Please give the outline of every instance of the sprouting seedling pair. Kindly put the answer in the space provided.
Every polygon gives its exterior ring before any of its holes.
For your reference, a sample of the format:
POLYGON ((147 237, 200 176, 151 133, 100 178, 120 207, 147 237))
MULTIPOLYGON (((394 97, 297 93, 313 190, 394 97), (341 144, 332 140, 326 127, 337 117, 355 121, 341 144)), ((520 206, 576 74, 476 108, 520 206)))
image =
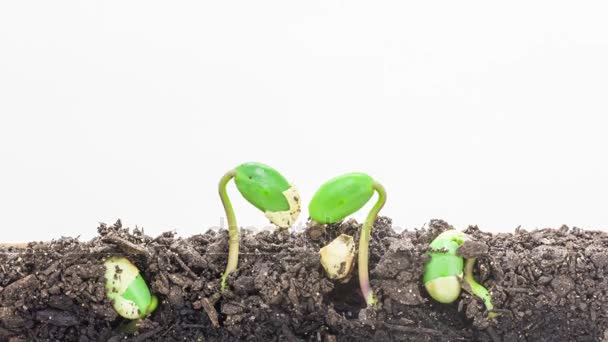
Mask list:
POLYGON ((459 297, 461 290, 461 280, 464 272, 464 280, 469 286, 473 294, 482 299, 486 307, 490 312, 488 317, 493 318, 496 314, 492 312, 493 306, 491 295, 487 289, 482 285, 476 282, 473 276, 473 268, 477 258, 466 258, 466 260, 457 254, 458 248, 464 243, 470 239, 469 236, 456 230, 448 230, 437 236, 430 244, 430 249, 427 253, 431 256, 430 260, 426 263, 423 277, 423 281, 426 289, 430 296, 441 303, 447 304, 452 303, 459 297))
MULTIPOLYGON (((300 212, 300 198, 296 189, 276 170, 266 165, 258 163, 245 163, 226 173, 221 179, 219 185, 219 194, 226 213, 229 231, 229 250, 227 267, 222 277, 221 290, 225 289, 227 285, 227 277, 238 267, 239 241, 239 231, 232 205, 227 194, 226 186, 233 177, 238 190, 246 200, 265 213, 268 219, 277 226, 281 228, 287 228, 295 222, 300 212)), ((372 306, 376 301, 369 283, 368 269, 369 243, 371 236, 371 229, 378 213, 386 201, 386 194, 384 188, 368 175, 360 173, 349 173, 331 180, 321 186, 314 196, 309 206, 310 217, 317 222, 323 224, 334 223, 357 211, 367 203, 376 190, 379 195, 378 201, 369 214, 363 226, 359 244, 359 257, 358 261, 360 285, 367 303, 372 306)), ((343 241, 347 244, 344 253, 353 253, 352 248, 348 247, 349 240, 347 236, 342 236, 343 241)), ((350 270, 350 264, 342 267, 350 270)))
POLYGON ((228 196, 226 186, 233 177, 238 190, 246 200, 265 213, 266 217, 274 224, 280 228, 289 228, 296 220, 300 212, 300 197, 296 189, 277 171, 269 166, 259 163, 244 163, 225 174, 221 179, 219 185, 219 194, 227 216, 229 235, 229 250, 227 266, 221 281, 221 290, 226 289, 228 276, 237 269, 239 250, 239 231, 234 210, 228 196))
POLYGON ((153 312, 158 307, 158 298, 151 293, 138 268, 127 259, 123 257, 113 257, 106 260, 104 264, 105 268, 105 285, 107 297, 112 301, 112 304, 117 313, 124 318, 135 320, 145 317, 153 312))

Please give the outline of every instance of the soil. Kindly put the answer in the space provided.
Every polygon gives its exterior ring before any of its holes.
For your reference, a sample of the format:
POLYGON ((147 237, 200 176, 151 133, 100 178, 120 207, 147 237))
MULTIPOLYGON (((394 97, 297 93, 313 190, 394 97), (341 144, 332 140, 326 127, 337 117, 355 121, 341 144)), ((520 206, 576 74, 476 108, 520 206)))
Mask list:
POLYGON ((370 278, 380 303, 373 309, 367 309, 359 292, 356 266, 348 278, 340 282, 329 281, 320 265, 318 250, 342 233, 353 235, 357 241, 360 224, 352 220, 329 226, 309 226, 306 232, 271 231, 254 234, 244 230, 241 239, 239 270, 229 278, 230 290, 219 292, 220 278, 226 264, 227 234, 223 231, 181 238, 169 232, 153 238, 138 229, 130 231, 119 223, 99 226, 97 237, 87 243, 66 237, 47 243, 29 243, 26 248, 0 246, 0 341, 371 341, 608 341, 608 254, 608 233, 566 227, 528 231, 517 229, 513 233, 491 234, 470 226, 466 231, 477 241, 462 248, 461 254, 477 257, 476 278, 492 292, 499 318, 488 321, 482 302, 464 291, 459 301, 451 305, 441 305, 430 299, 420 281, 429 241, 451 226, 436 219, 422 229, 397 233, 391 229, 391 219, 379 217, 374 226, 370 248, 370 278), (103 260, 113 255, 125 255, 137 265, 160 300, 159 308, 149 317, 138 322, 137 332, 128 334, 128 321, 118 317, 105 297, 103 260))

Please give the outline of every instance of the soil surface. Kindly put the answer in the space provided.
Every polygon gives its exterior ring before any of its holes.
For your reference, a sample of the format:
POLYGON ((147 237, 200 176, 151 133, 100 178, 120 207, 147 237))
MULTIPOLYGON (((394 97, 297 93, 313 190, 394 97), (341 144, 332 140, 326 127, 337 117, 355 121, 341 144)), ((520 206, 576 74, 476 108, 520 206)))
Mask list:
POLYGON ((303 233, 280 231, 254 233, 242 231, 239 268, 229 279, 229 290, 219 292, 220 278, 227 260, 227 232, 212 232, 181 239, 170 232, 153 238, 136 229, 132 231, 122 227, 120 221, 110 226, 100 225, 97 238, 87 242, 64 238, 47 243, 30 243, 26 248, 0 247, 0 341, 371 341, 608 341, 608 251, 608 233, 566 227, 499 234, 484 233, 475 226, 465 230, 477 242, 463 247, 459 254, 477 257, 476 278, 492 292, 498 318, 490 321, 480 300, 464 291, 459 301, 449 306, 431 301, 420 281, 429 241, 451 226, 435 219, 422 229, 397 233, 392 230, 390 218, 379 218, 374 226, 370 248, 370 279, 380 303, 373 309, 367 309, 359 291, 356 266, 348 278, 340 282, 329 281, 319 262, 318 250, 343 232, 358 239, 360 224, 351 220, 330 226, 311 226, 303 233), (160 299, 160 306, 151 316, 138 322, 137 332, 129 334, 129 322, 119 317, 105 297, 103 260, 115 255, 125 255, 138 266, 153 291, 160 299))

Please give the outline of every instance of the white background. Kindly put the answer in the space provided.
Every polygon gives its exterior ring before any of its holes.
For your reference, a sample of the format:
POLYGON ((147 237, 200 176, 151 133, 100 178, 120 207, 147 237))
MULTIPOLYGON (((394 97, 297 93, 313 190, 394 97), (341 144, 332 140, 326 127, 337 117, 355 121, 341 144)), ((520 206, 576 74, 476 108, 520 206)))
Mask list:
MULTIPOLYGON (((442 218, 460 228, 476 223, 484 230, 507 231, 519 225, 528 228, 569 225, 598 229, 608 228, 608 133, 608 7, 602 3, 562 1, 457 2, 257 1, 2 1, 0 10, 0 241, 44 240, 67 235, 94 236, 98 221, 111 222, 120 217, 129 226, 143 226, 149 235, 173 229, 186 236, 217 226, 224 215, 217 193, 217 181, 226 170, 250 159, 271 164, 299 187, 305 204, 323 181, 347 171, 365 171, 386 185, 390 197, 383 213, 392 217, 397 227, 418 228, 432 218, 442 218)), ((240 197, 230 184, 239 223, 244 226, 267 226, 264 216, 240 197)))

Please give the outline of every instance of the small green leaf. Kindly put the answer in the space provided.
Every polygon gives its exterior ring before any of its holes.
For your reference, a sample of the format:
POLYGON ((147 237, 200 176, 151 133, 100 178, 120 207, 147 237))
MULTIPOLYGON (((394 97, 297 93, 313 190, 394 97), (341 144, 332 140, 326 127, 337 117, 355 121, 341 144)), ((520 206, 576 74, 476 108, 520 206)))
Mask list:
POLYGON ((362 208, 371 198, 374 192, 374 180, 368 175, 361 173, 349 173, 330 180, 321 186, 314 195, 309 205, 309 214, 312 219, 319 223, 325 224, 337 222, 352 214, 362 208))
POLYGON ((104 264, 106 269, 105 275, 107 296, 112 302, 114 308, 120 316, 129 319, 136 319, 141 318, 152 312, 157 304, 157 300, 151 294, 149 289, 136 266, 131 263, 128 259, 121 257, 108 258, 104 264))
POLYGON ((266 165, 258 163, 245 163, 236 168, 235 182, 238 189, 245 199, 261 211, 280 211, 289 209, 289 205, 282 192, 291 187, 286 179, 276 170, 266 165))
POLYGON ((458 248, 466 239, 466 235, 464 233, 453 230, 449 230, 438 235, 430 245, 431 250, 426 253, 432 257, 425 266, 423 281, 425 283, 438 278, 450 276, 457 276, 462 277, 464 264, 463 258, 456 254, 458 248))
POLYGON ((295 222, 300 212, 300 197, 296 189, 277 171, 269 166, 259 163, 246 163, 236 167, 235 183, 239 191, 245 199, 257 208, 265 213, 268 218, 275 224, 280 227, 289 227, 295 222))
POLYGON ((137 274, 139 275, 134 279, 121 296, 123 299, 134 302, 137 306, 140 314, 139 316, 144 317, 148 313, 148 309, 152 302, 152 297, 148 288, 141 274, 137 274))

